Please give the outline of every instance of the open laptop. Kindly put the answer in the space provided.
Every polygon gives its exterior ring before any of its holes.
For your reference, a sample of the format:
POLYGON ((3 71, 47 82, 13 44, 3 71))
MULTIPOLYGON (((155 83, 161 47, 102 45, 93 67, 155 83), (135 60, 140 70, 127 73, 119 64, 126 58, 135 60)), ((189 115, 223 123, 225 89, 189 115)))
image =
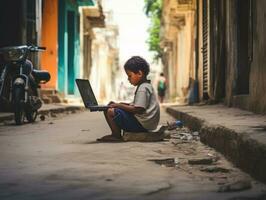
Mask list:
POLYGON ((98 105, 97 101, 94 94, 91 86, 89 80, 85 79, 77 79, 75 80, 79 90, 81 96, 85 107, 89 109, 91 112, 98 111, 106 111, 109 107, 110 106, 102 105, 98 105))

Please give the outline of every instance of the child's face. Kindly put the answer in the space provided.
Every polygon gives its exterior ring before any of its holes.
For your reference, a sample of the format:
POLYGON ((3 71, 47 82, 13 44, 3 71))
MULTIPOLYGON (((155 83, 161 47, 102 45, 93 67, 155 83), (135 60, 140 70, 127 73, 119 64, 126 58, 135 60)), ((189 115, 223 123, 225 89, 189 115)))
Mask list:
POLYGON ((143 72, 141 71, 136 72, 138 73, 131 72, 133 71, 126 70, 126 73, 128 77, 128 80, 132 85, 137 86, 143 78, 143 72))

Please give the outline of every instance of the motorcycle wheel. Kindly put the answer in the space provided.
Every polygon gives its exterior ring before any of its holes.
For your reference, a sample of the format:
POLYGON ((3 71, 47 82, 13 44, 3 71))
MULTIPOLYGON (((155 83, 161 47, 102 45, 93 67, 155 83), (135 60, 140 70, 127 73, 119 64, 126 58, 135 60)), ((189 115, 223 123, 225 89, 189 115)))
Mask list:
POLYGON ((13 99, 14 103, 14 111, 15 121, 16 125, 21 125, 24 121, 24 111, 22 102, 24 97, 24 92, 23 88, 19 87, 15 87, 14 90, 14 95, 13 99))
POLYGON ((33 121, 34 123, 37 117, 38 113, 37 111, 26 111, 25 114, 26 118, 28 121, 28 122, 32 123, 33 121))

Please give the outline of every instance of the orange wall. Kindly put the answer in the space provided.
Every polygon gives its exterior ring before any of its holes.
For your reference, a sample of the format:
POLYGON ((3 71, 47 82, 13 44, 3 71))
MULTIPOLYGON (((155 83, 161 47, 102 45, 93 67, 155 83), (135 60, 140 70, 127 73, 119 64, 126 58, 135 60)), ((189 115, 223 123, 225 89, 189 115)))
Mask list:
POLYGON ((41 45, 45 47, 46 47, 46 51, 42 52, 41 55, 41 69, 49 71, 51 75, 51 78, 49 82, 43 85, 42 84, 42 88, 57 89, 57 68, 58 70, 57 59, 58 55, 57 51, 58 37, 57 39, 58 31, 58 0, 45 0, 44 3, 43 11, 42 28, 42 38, 41 45))

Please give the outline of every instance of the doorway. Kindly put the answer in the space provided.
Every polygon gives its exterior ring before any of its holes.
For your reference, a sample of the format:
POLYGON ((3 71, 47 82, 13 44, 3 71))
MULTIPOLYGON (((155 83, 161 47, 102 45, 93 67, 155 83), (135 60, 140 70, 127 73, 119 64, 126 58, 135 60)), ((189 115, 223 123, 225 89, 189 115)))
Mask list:
POLYGON ((74 64, 75 42, 75 15, 74 11, 68 11, 67 14, 67 49, 68 53, 67 62, 67 77, 68 89, 67 87, 68 94, 74 94, 74 64))
POLYGON ((250 26, 252 22, 251 19, 251 0, 238 0, 237 3, 237 41, 238 47, 237 45, 238 50, 237 63, 237 75, 235 93, 237 95, 249 94, 249 86, 250 66, 250 53, 249 49, 252 48, 250 41, 252 40, 252 32, 251 27, 253 26, 250 26))

